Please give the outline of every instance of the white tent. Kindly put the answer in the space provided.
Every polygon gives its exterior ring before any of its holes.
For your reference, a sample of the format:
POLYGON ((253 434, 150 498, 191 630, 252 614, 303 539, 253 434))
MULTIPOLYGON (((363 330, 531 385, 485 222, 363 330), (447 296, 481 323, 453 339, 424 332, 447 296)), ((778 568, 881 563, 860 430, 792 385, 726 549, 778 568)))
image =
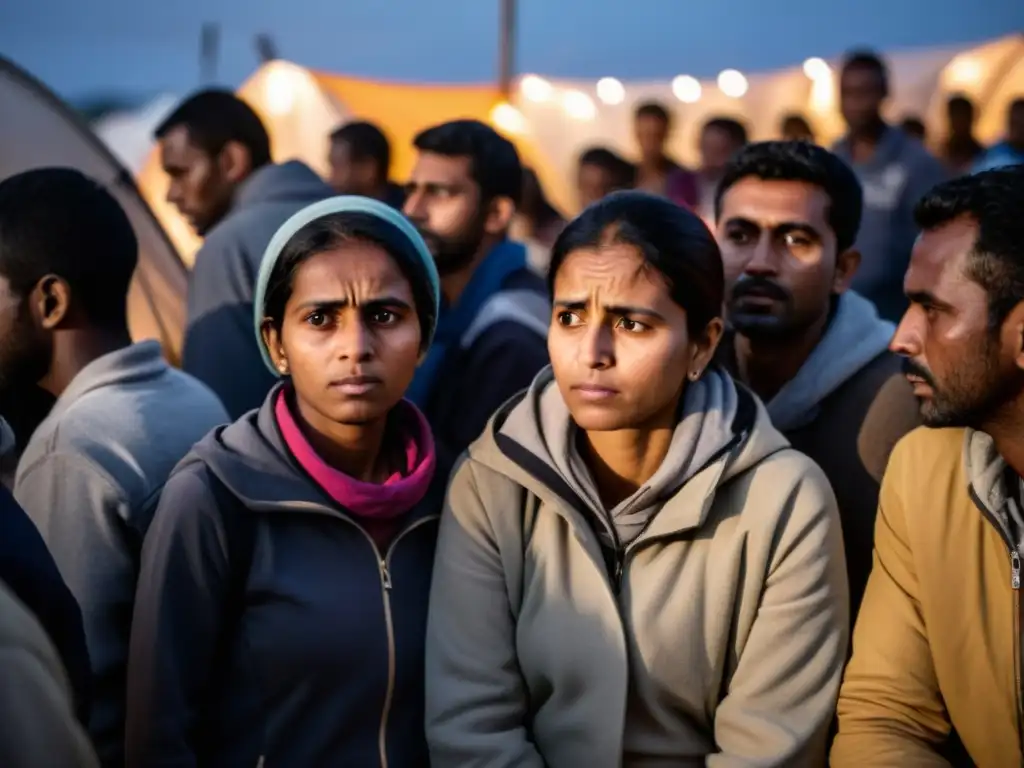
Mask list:
MULTIPOLYGON (((188 273, 167 236, 140 195, 133 178, 72 110, 43 85, 11 62, 0 57, 0 169, 0 179, 37 167, 48 166, 68 166, 76 168, 105 185, 118 200, 130 218, 139 241, 139 263, 128 299, 130 325, 134 339, 153 338, 161 341, 168 357, 173 361, 178 359, 184 319, 184 297, 188 273)), ((102 254, 89 254, 90 258, 102 258, 102 254)))
POLYGON ((154 131, 165 117, 172 111, 179 101, 179 97, 171 94, 162 94, 136 109, 120 111, 106 115, 93 123, 92 129, 125 168, 134 176, 142 170, 153 144, 152 136, 154 131))

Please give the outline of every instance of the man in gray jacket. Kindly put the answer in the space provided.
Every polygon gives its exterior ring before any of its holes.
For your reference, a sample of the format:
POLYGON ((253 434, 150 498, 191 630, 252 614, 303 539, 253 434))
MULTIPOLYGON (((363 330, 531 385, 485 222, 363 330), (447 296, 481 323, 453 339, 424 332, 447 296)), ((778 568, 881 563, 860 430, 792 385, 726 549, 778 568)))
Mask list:
POLYGON ((840 78, 840 106, 848 131, 832 150, 853 168, 863 187, 863 216, 856 246, 863 258, 850 287, 872 302, 883 319, 897 323, 908 305, 903 292, 903 280, 918 231, 913 218, 913 208, 925 192, 947 177, 943 166, 922 144, 882 119, 882 107, 889 94, 889 71, 881 58, 869 51, 857 51, 848 55, 843 65, 840 78))
POLYGON ((169 178, 168 199, 206 241, 197 253, 189 282, 188 309, 182 368, 213 388, 233 420, 260 405, 274 382, 262 361, 252 331, 253 294, 255 279, 265 248, 280 225, 304 206, 333 194, 329 186, 307 166, 297 161, 272 164, 269 136, 258 116, 247 104, 228 91, 205 90, 190 97, 174 110, 156 130, 163 168, 169 178))
POLYGON ((137 260, 137 242, 129 220, 114 198, 95 182, 74 169, 48 168, 21 173, 0 183, 0 388, 36 383, 57 398, 52 411, 32 435, 18 465, 13 494, 40 531, 63 578, 81 607, 91 665, 93 702, 89 730, 104 766, 122 765, 127 653, 141 545, 164 484, 174 466, 201 437, 228 417, 215 395, 195 378, 167 366, 157 341, 130 342, 125 301, 137 260))

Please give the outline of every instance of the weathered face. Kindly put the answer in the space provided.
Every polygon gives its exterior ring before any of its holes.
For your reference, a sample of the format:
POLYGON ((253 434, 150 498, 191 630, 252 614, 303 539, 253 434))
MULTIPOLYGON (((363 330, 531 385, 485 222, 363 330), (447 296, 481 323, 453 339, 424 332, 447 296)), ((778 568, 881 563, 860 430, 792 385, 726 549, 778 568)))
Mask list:
POLYGON ((988 298, 985 289, 968 275, 967 266, 978 235, 977 222, 965 216, 922 234, 915 245, 904 283, 905 292, 911 303, 896 332, 890 348, 905 357, 905 369, 919 402, 924 423, 932 427, 965 426, 979 428, 1005 404, 1024 391, 1024 375, 1016 363, 1021 339, 1008 322, 994 330, 990 325, 988 298))
POLYGON ((212 156, 191 142, 187 127, 178 125, 159 141, 162 167, 168 177, 167 201, 173 205, 189 223, 199 236, 203 236, 225 216, 230 208, 234 194, 235 185, 225 172, 220 156, 212 156))
POLYGON ((0 275, 0 392, 16 391, 39 383, 48 373, 52 358, 52 337, 36 323, 31 304, 31 297, 20 297, 13 292, 7 279, 0 275))
POLYGON ((472 177, 471 159, 467 157, 450 157, 428 152, 420 152, 408 183, 404 212, 417 227, 432 252, 439 272, 442 276, 458 271, 470 263, 479 250, 485 235, 487 215, 482 202, 479 186, 472 177))
POLYGON ((585 431, 608 431, 641 428, 673 416, 691 370, 704 371, 719 337, 695 340, 687 332, 687 312, 672 300, 667 282, 657 271, 647 265, 638 249, 628 245, 617 244, 571 252, 562 263, 555 278, 553 315, 547 343, 554 375, 562 395, 577 425, 585 431))
POLYGON ((668 137, 668 125, 659 117, 652 115, 642 115, 636 118, 634 125, 636 140, 642 155, 645 159, 656 159, 662 157, 668 137))
POLYGON ((717 226, 717 238, 721 249, 727 284, 727 317, 738 333, 752 339, 782 340, 798 336, 828 313, 832 294, 844 289, 852 274, 847 259, 839 259, 835 234, 828 220, 830 200, 823 189, 805 182, 766 180, 751 176, 740 180, 725 193, 717 226))
POLYGON ((383 418, 401 398, 410 384, 420 356, 421 331, 411 287, 393 258, 382 247, 354 240, 301 262, 293 278, 292 293, 285 306, 279 334, 269 322, 264 325, 264 336, 276 366, 291 376, 301 414, 309 422, 325 424, 364 424, 383 418))
POLYGON ((885 96, 883 80, 878 72, 870 67, 855 66, 847 69, 840 76, 840 109, 848 128, 854 132, 873 125, 880 117, 882 104, 885 96))

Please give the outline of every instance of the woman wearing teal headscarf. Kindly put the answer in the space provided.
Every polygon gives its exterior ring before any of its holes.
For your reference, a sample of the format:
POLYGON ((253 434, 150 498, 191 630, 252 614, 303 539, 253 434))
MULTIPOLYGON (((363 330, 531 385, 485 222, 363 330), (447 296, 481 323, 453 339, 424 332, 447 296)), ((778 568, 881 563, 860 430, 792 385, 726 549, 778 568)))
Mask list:
POLYGON ((257 766, 427 766, 423 724, 423 650, 429 584, 444 480, 435 470, 434 443, 425 419, 403 396, 432 337, 438 311, 438 278, 428 249, 413 227, 390 207, 361 197, 338 197, 309 206, 284 224, 267 247, 257 283, 254 326, 266 363, 281 379, 262 407, 201 440, 168 481, 144 547, 130 652, 126 754, 129 768, 160 765, 257 766))

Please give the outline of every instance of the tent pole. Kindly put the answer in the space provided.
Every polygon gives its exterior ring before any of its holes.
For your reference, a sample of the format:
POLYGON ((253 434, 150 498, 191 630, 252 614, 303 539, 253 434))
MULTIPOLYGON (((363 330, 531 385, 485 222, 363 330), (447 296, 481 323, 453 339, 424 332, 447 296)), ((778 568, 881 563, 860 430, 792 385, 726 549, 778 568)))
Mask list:
POLYGON ((499 78, 498 87, 503 98, 507 100, 511 96, 512 82, 515 72, 516 5, 516 0, 501 0, 501 20, 499 54, 499 78))

